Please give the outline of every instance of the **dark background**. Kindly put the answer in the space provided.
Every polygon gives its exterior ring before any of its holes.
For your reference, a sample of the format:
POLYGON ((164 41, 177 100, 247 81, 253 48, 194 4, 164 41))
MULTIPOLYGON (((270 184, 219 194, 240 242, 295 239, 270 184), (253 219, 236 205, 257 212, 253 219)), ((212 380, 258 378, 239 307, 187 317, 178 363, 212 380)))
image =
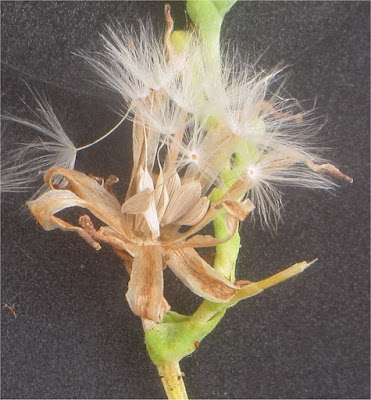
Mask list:
MULTIPOLYGON (((242 303, 230 310, 222 322, 193 355, 181 361, 190 398, 369 398, 369 66, 369 2, 238 2, 226 17, 223 29, 223 41, 237 44, 242 54, 252 62, 265 51, 259 66, 269 69, 281 61, 292 66, 287 94, 307 102, 309 109, 316 98, 317 114, 328 119, 320 134, 321 141, 332 150, 326 155, 346 173, 354 177, 353 185, 341 184, 335 195, 319 191, 292 189, 285 191, 283 221, 275 235, 247 222, 241 229, 243 246, 239 260, 238 278, 256 280, 270 275, 298 261, 319 258, 318 262, 303 274, 242 303)), ((2 210, 2 303, 15 303, 18 318, 2 307, 2 398, 159 398, 164 395, 157 371, 146 354, 140 320, 131 313, 124 297, 128 278, 118 258, 107 247, 96 253, 74 234, 58 231, 44 232, 21 207, 30 194, 3 195, 2 210)), ((156 26, 163 27, 163 2, 5 2, 1 3, 2 15, 2 110, 20 116, 31 116, 21 99, 36 107, 25 83, 47 94, 61 123, 76 145, 85 144, 114 125, 119 118, 113 111, 120 103, 120 98, 94 84, 95 76, 83 60, 70 53, 94 48, 105 25, 115 18, 128 25, 149 14, 156 26)), ((92 150, 79 155, 77 169, 106 177, 113 172, 121 178, 121 193, 125 190, 130 171, 130 123, 123 130, 92 150)), ((166 296, 176 311, 187 313, 192 312, 200 301, 166 270, 166 296)), ((29 137, 29 130, 6 122, 2 127, 5 153, 13 142, 29 137)), ((172 2, 177 27, 183 27, 185 22, 183 2, 172 2)))

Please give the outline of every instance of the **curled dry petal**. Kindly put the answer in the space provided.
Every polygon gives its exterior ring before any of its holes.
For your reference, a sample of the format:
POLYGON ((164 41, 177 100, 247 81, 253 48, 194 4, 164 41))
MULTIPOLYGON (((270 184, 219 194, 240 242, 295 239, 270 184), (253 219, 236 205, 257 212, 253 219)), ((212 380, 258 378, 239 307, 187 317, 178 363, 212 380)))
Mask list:
POLYGON ((200 256, 193 248, 183 248, 185 249, 171 250, 169 249, 166 253, 168 265, 179 279, 194 293, 208 300, 215 302, 227 302, 233 297, 237 290, 237 287, 223 277, 205 261, 200 256))
POLYGON ((163 278, 162 255, 162 249, 158 246, 141 246, 136 257, 133 260, 130 280, 126 297, 130 307, 135 314, 147 319, 158 322, 162 321, 163 315, 167 310, 168 306, 163 297, 163 278))
POLYGON ((87 208, 87 203, 68 190, 60 190, 56 191, 49 191, 45 193, 37 199, 28 202, 27 204, 34 216, 45 230, 51 230, 59 228, 66 231, 75 231, 93 247, 97 250, 100 250, 100 245, 86 232, 82 228, 73 226, 59 218, 54 216, 54 214, 66 208, 77 206, 87 208))
POLYGON ((87 203, 71 192, 67 190, 59 190, 57 191, 48 191, 38 198, 36 200, 28 201, 27 204, 32 213, 43 228, 48 231, 55 229, 61 226, 52 218, 54 214, 66 208, 77 206, 87 208, 87 203))
MULTIPOLYGON (((79 206, 89 209, 93 215, 125 237, 128 237, 127 228, 121 212, 121 207, 117 199, 101 186, 93 179, 82 173, 75 171, 57 167, 53 167, 47 171, 44 178, 46 183, 56 192, 61 191, 53 188, 53 178, 58 175, 62 176, 68 183, 69 193, 72 193, 85 202, 79 206)), ((72 201, 68 206, 68 195, 66 199, 62 196, 58 196, 58 204, 55 204, 55 213, 62 210, 62 209, 78 205, 72 201), (60 205, 63 199, 64 208, 60 208, 60 205)), ((38 200, 44 199, 43 194, 38 200)), ((33 203, 29 202, 29 208, 33 203)))

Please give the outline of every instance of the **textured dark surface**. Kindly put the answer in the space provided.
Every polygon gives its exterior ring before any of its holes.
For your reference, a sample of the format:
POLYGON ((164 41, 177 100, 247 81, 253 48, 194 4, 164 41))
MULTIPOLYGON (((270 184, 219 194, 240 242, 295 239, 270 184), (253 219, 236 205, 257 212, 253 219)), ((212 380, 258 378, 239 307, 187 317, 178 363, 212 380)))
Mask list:
MULTIPOLYGON (((190 397, 198 398, 369 398, 369 52, 369 2, 239 2, 227 16, 223 31, 224 42, 232 40, 251 62, 265 51, 259 65, 269 69, 281 61, 292 66, 288 94, 301 100, 316 99, 317 115, 326 115, 327 123, 321 132, 322 141, 332 150, 327 155, 346 173, 354 177, 354 185, 343 184, 334 195, 318 191, 286 190, 283 222, 275 236, 247 223, 242 227, 243 247, 239 261, 239 277, 254 280, 265 277, 297 261, 319 258, 318 263, 302 275, 245 302, 230 310, 220 325, 182 365, 190 397)), ((6 308, 2 308, 2 398, 160 398, 164 395, 157 373, 146 355, 140 321, 130 311, 124 297, 128 278, 119 261, 107 247, 96 253, 75 235, 59 231, 45 232, 26 213, 20 214, 19 210, 28 194, 2 196, 2 303, 16 303, 17 319, 6 308)), ((21 99, 33 106, 32 98, 24 82, 47 94, 63 126, 77 146, 85 143, 111 127, 119 119, 111 110, 119 105, 119 98, 93 84, 94 75, 82 60, 70 53, 80 49, 93 49, 106 22, 116 18, 128 25, 149 14, 157 26, 162 26, 162 2, 2 2, 2 110, 21 116, 30 116, 21 99)), ((101 146, 81 154, 76 168, 99 176, 118 175, 124 191, 130 171, 130 127, 127 123, 123 135, 114 135, 101 146)), ((166 295, 173 308, 181 312, 191 312, 200 301, 166 271, 166 295)), ((8 123, 2 127, 8 144, 29 134, 21 127, 8 123)), ((184 2, 173 3, 173 13, 180 28, 184 21, 184 2)))

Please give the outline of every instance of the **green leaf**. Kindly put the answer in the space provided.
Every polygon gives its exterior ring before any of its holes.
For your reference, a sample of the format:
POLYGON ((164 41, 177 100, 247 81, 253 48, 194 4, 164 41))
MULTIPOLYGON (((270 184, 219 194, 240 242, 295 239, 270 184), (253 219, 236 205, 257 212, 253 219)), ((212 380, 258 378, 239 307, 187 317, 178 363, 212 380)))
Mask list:
POLYGON ((218 314, 210 320, 205 322, 190 321, 186 320, 182 322, 165 322, 156 325, 145 333, 145 342, 147 350, 152 362, 158 367, 170 362, 179 362, 181 359, 195 351, 199 342, 214 329, 217 324, 224 314, 223 312, 218 314))
POLYGON ((264 290, 271 287, 283 282, 303 272, 310 266, 318 260, 316 259, 308 263, 305 261, 299 262, 284 270, 267 278, 257 282, 248 285, 241 288, 228 304, 228 308, 233 306, 242 300, 256 295, 260 293, 264 290))

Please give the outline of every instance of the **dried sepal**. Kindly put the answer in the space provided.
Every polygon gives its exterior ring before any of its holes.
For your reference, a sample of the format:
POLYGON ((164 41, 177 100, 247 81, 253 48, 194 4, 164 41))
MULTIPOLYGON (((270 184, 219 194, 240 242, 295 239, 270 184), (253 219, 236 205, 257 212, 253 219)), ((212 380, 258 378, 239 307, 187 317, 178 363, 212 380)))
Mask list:
POLYGON ((134 259, 132 265, 132 269, 126 297, 130 307, 135 314, 147 319, 157 322, 161 322, 165 311, 167 311, 163 299, 163 279, 162 252, 160 246, 141 246, 137 255, 134 259))
POLYGON ((209 207, 210 202, 208 198, 205 196, 203 196, 194 207, 177 220, 175 222, 179 225, 186 225, 190 226, 194 225, 200 221, 206 213, 209 207))
POLYGON ((249 213, 255 209, 255 207, 253 203, 252 203, 250 199, 247 199, 242 202, 234 201, 226 200, 228 201, 223 202, 223 207, 229 215, 230 215, 236 218, 240 221, 243 221, 247 217, 249 213))
POLYGON ((121 212, 131 214, 140 214, 146 212, 149 208, 154 199, 154 195, 153 190, 147 189, 137 193, 131 197, 123 204, 121 208, 121 212))
POLYGON ((167 188, 164 182, 164 180, 162 168, 160 168, 160 171, 156 182, 155 193, 155 202, 159 221, 161 221, 164 214, 167 206, 169 202, 169 196, 167 188))
POLYGON ((207 211, 200 221, 195 224, 188 230, 172 239, 168 239, 168 243, 179 242, 186 239, 194 234, 198 232, 212 221, 220 213, 223 208, 223 203, 227 201, 236 201, 244 195, 249 187, 249 183, 244 179, 239 179, 227 190, 226 194, 221 197, 216 203, 209 207, 207 211))
POLYGON ((184 184, 178 188, 170 198, 169 203, 167 207, 161 222, 163 226, 170 224, 174 222, 183 216, 191 210, 198 202, 201 196, 201 186, 199 182, 196 181, 184 184))

